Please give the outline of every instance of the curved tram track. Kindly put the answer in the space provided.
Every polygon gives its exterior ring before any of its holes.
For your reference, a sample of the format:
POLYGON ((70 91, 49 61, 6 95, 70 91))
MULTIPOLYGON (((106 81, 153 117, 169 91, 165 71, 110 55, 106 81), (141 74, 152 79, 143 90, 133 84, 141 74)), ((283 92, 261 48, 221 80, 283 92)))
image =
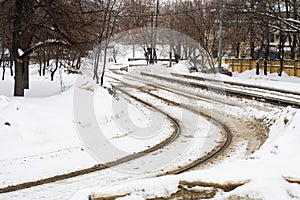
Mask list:
MULTIPOLYGON (((121 91, 132 97, 138 98, 129 94, 133 92, 126 92, 125 88, 127 87, 132 89, 133 88, 138 91, 149 95, 155 98, 165 102, 169 105, 178 106, 191 112, 197 115, 200 115, 206 119, 206 120, 215 125, 220 129, 222 129, 223 137, 224 138, 222 142, 204 156, 199 158, 185 166, 182 166, 178 169, 171 171, 166 172, 166 174, 176 174, 184 172, 209 161, 224 152, 229 145, 232 139, 232 135, 230 129, 226 126, 218 119, 206 113, 197 110, 197 107, 191 106, 183 103, 179 103, 175 101, 162 97, 157 94, 152 93, 151 90, 158 90, 156 89, 164 90, 168 92, 172 92, 183 96, 187 98, 193 98, 198 99, 198 98, 189 94, 184 94, 152 83, 148 83, 140 80, 135 82, 146 83, 146 85, 141 87, 137 87, 136 85, 126 83, 126 82, 111 76, 107 76, 110 78, 120 83, 122 86, 118 86, 114 83, 112 84, 116 89, 121 91)), ((145 103, 147 102, 142 101, 145 103)))
MULTIPOLYGON (((139 74, 129 74, 118 71, 112 71, 116 74, 120 75, 128 80, 134 81, 138 80, 148 86, 142 89, 157 94, 156 90, 159 89, 173 93, 200 102, 199 107, 193 107, 183 104, 181 105, 187 107, 190 109, 199 111, 203 114, 208 115, 221 122, 225 127, 234 132, 231 135, 233 141, 227 149, 218 159, 211 161, 211 163, 219 162, 227 157, 235 156, 239 154, 246 156, 251 154, 259 148, 264 143, 268 136, 270 123, 272 123, 272 121, 254 118, 250 119, 230 114, 230 109, 238 109, 238 112, 243 112, 247 111, 247 103, 245 108, 244 101, 239 101, 227 99, 227 91, 222 88, 212 89, 207 87, 203 88, 210 91, 208 94, 204 93, 196 88, 186 80, 182 83, 182 80, 173 79, 169 80, 161 75, 157 76, 152 76, 148 79, 144 76, 139 76, 139 74), (214 106, 206 108, 209 103, 214 106), (221 94, 222 95, 215 95, 214 92, 221 94), (154 89, 148 89, 152 87, 154 89), (192 90, 188 89, 192 87, 192 90), (229 114, 227 111, 228 108, 229 114)), ((254 100, 250 105, 257 109, 269 112, 271 110, 264 104, 256 104, 254 100)))
MULTIPOLYGON (((118 89, 120 86, 115 86, 117 82, 123 88, 135 88, 135 89, 148 94, 156 98, 174 105, 180 106, 191 111, 202 115, 206 118, 211 120, 213 124, 216 123, 220 126, 222 126, 228 136, 226 142, 214 153, 209 156, 205 157, 201 159, 197 160, 184 168, 182 168, 176 172, 173 171, 173 173, 180 173, 191 169, 198 168, 200 164, 208 164, 208 165, 212 162, 219 162, 218 159, 222 160, 226 157, 231 157, 227 155, 232 153, 232 151, 243 152, 238 149, 242 143, 242 147, 247 141, 251 148, 246 147, 247 151, 249 154, 258 149, 265 139, 265 133, 269 130, 261 130, 257 134, 251 133, 255 128, 250 128, 244 122, 238 120, 230 119, 231 123, 229 122, 223 123, 222 119, 218 117, 211 119, 212 116, 209 115, 208 109, 205 110, 199 109, 194 105, 190 105, 183 103, 170 99, 165 95, 164 97, 160 95, 160 92, 165 91, 203 102, 215 103, 214 99, 220 104, 226 104, 229 102, 216 99, 209 98, 204 98, 201 96, 199 96, 195 93, 182 90, 175 85, 172 90, 162 82, 158 83, 154 81, 142 78, 137 76, 124 74, 121 73, 123 76, 122 80, 127 79, 123 81, 113 76, 107 76, 115 81, 113 85, 118 89), (238 126, 242 126, 244 130, 248 128, 250 129, 248 131, 236 129, 233 134, 229 131, 234 128, 238 126), (144 84, 140 85, 136 82, 141 82, 144 84), (230 144, 232 139, 234 144, 230 144), (229 124, 229 127, 226 125, 229 124)), ((96 195, 94 199, 104 199, 107 197, 112 197, 112 199, 119 196, 125 196, 129 194, 112 194, 105 197, 100 195, 96 195)), ((202 183, 181 183, 184 187, 186 186, 193 185, 197 186, 197 184, 203 185, 204 188, 210 186, 209 183, 202 183)), ((223 189, 221 185, 213 185, 212 183, 212 187, 220 188, 224 190, 228 190, 228 185, 223 187, 226 189, 223 189)), ((245 184, 243 183, 232 184, 231 190, 239 186, 245 184)), ((186 194, 181 194, 180 197, 182 197, 186 194)), ((236 106, 236 104, 232 103, 232 106, 236 106)), ((259 126, 259 122, 254 125, 259 126)), ((120 74, 116 70, 115 73, 120 74)), ((214 196, 212 191, 212 196, 214 196)), ((218 91, 223 90, 219 89, 218 91)))
MULTIPOLYGON (((171 83, 177 83, 177 86, 181 84, 195 87, 195 86, 206 90, 210 90, 217 93, 225 91, 224 96, 227 97, 235 97, 249 99, 258 101, 264 103, 261 105, 266 105, 271 104, 279 107, 286 106, 290 106, 298 108, 300 107, 300 94, 296 92, 292 92, 260 86, 258 87, 250 85, 227 82, 226 81, 221 84, 216 84, 212 85, 211 82, 216 82, 216 80, 205 79, 185 76, 173 74, 176 78, 165 77, 164 75, 155 75, 151 74, 141 73, 143 75, 149 76, 158 80, 159 81, 153 81, 153 79, 147 79, 136 76, 125 75, 127 79, 141 79, 149 87, 143 87, 139 90, 150 91, 155 91, 154 87, 162 89, 166 87, 161 85, 166 85, 164 81, 171 83), (198 81, 199 82, 191 82, 191 79, 198 81), (152 82, 159 83, 159 87, 152 82), (185 80, 180 79, 185 77, 185 80), (207 85, 207 81, 209 82, 207 85)), ((213 186, 203 182, 190 183, 185 183, 179 183, 179 191, 174 195, 180 195, 177 197, 184 197, 186 191, 183 189, 181 192, 180 184, 184 187, 186 186, 189 187, 198 186, 211 187, 221 188, 220 186, 213 186)), ((193 95, 187 95, 193 98, 197 98, 206 101, 210 101, 210 98, 202 98, 197 95, 199 97, 193 97, 193 95)), ((233 186, 230 190, 244 184, 245 183, 240 183, 233 186)), ((180 95, 179 90, 174 90, 166 89, 180 95)), ((264 141, 264 139, 262 139, 257 135, 254 136, 259 140, 264 141)), ((258 148, 262 143, 261 141, 257 148, 253 148, 254 150, 258 148)), ((129 194, 121 194, 121 196, 126 196, 129 194)), ((268 130, 265 130, 264 133, 268 133, 268 130)), ((212 191, 212 197, 215 195, 212 191)), ((154 96, 158 95, 157 94, 151 94, 154 96)), ((226 187, 222 190, 226 191, 226 187)), ((193 192, 192 196, 196 194, 193 192)), ((100 195, 100 198, 95 199, 102 199, 100 195)), ((164 99, 160 97, 156 98, 164 99)), ((163 197, 158 199, 164 199, 163 197)))
POLYGON ((12 185, 6 187, 0 188, 0 194, 5 193, 12 192, 28 188, 42 185, 55 182, 72 178, 95 172, 109 168, 129 161, 140 157, 159 149, 166 145, 167 145, 176 139, 180 133, 180 127, 177 121, 173 118, 158 108, 153 107, 152 105, 142 100, 135 97, 124 91, 123 93, 133 99, 158 112, 166 116, 173 125, 174 129, 173 133, 167 138, 158 144, 143 151, 132 154, 119 159, 114 161, 103 164, 98 164, 91 167, 59 175, 53 176, 46 178, 28 182, 12 185))
MULTIPOLYGON (((39 180, 14 185, 3 188, 0 188, 1 198, 6 195, 6 197, 11 199, 15 198, 26 197, 26 195, 34 195, 37 199, 59 191, 59 194, 52 198, 48 196, 47 199, 64 199, 61 194, 70 195, 82 188, 82 185, 89 186, 91 187, 97 185, 97 180, 103 181, 101 175, 104 179, 106 178, 111 181, 111 177, 105 172, 109 166, 125 165, 134 166, 134 160, 143 159, 143 157, 150 156, 151 160, 155 159, 156 155, 160 155, 169 149, 169 146, 172 145, 176 148, 174 144, 179 137, 183 137, 185 142, 189 139, 186 135, 181 136, 180 131, 180 127, 177 122, 178 121, 164 111, 141 99, 131 94, 123 88, 119 88, 119 91, 124 94, 129 96, 134 99, 166 115, 174 124, 177 130, 175 135, 160 145, 154 147, 149 150, 111 162, 109 165, 105 164, 96 165, 90 168, 76 171, 39 180), (71 191, 64 191, 70 188, 74 189, 71 191), (76 183, 76 186, 69 186, 76 183), (129 164, 133 161, 133 165, 129 164)), ((210 116, 206 116, 202 113, 204 118, 211 120, 215 125, 223 129, 223 133, 225 133, 223 142, 219 141, 217 148, 213 148, 208 154, 194 160, 183 166, 177 166, 164 171, 163 170, 156 174, 148 175, 149 176, 179 173, 188 170, 213 158, 225 150, 228 146, 231 140, 231 134, 229 129, 223 126, 222 122, 218 122, 218 120, 212 120, 210 116)), ((193 111, 192 108, 185 107, 176 103, 145 91, 146 90, 140 92, 147 93, 153 97, 168 104, 189 110, 198 115, 201 113, 193 111)), ((120 178, 120 176, 112 177, 115 181, 120 180, 125 180, 132 177, 124 176, 126 177, 120 178)), ((105 185, 106 183, 101 183, 105 185)), ((69 195, 66 199, 70 197, 69 195)))

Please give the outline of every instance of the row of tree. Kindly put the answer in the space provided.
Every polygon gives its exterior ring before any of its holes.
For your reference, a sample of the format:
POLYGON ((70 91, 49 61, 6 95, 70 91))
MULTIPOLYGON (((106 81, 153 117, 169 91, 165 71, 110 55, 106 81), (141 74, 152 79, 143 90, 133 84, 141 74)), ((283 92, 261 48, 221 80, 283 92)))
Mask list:
MULTIPOLYGON (((114 34, 124 31, 131 31, 141 27, 163 27, 178 31, 196 40, 212 57, 216 57, 218 52, 220 13, 220 0, 179 0, 175 1, 143 0, 75 0, 58 1, 54 0, 0 0, 0 34, 1 54, 0 65, 3 65, 5 58, 4 52, 10 51, 10 64, 14 66, 15 86, 14 95, 19 96, 24 96, 24 90, 29 88, 29 79, 28 66, 30 60, 40 63, 40 75, 44 74, 50 59, 67 59, 72 67, 78 69, 80 65, 80 59, 91 49, 96 45, 109 38, 114 34)), ((275 57, 281 60, 285 58, 295 59, 299 55, 300 27, 300 2, 296 0, 224 0, 223 48, 230 51, 234 57, 246 56, 255 59, 262 57, 268 59, 275 57)))
MULTIPOLYGON (((224 0, 223 31, 223 49, 230 52, 231 56, 238 58, 241 57, 246 57, 254 59, 258 59, 263 58, 265 67, 267 70, 267 59, 280 59, 279 76, 281 76, 284 59, 296 59, 300 56, 299 52, 300 32, 300 2, 296 0, 224 0)), ((213 57, 217 57, 218 52, 219 30, 218 30, 220 18, 220 0, 203 1, 201 0, 195 0, 193 1, 177 1, 168 5, 167 12, 170 12, 169 19, 169 23, 172 28, 184 33, 188 35, 201 43, 201 44, 213 57)))
POLYGON ((80 68, 80 60, 93 45, 100 42, 111 35, 114 26, 122 4, 116 0, 101 1, 77 0, 67 1, 45 0, 1 0, 0 5, 1 10, 0 15, 1 60, 0 64, 3 65, 6 58, 5 52, 9 52, 9 59, 14 67, 15 84, 14 91, 14 96, 24 96, 24 90, 29 88, 29 61, 40 63, 40 75, 45 74, 45 70, 49 65, 49 60, 54 59, 59 60, 63 59, 69 61, 72 68, 80 68))
MULTIPOLYGON (((294 59, 299 48, 300 30, 300 2, 296 0, 234 0, 224 1, 223 29, 224 39, 224 49, 231 50, 233 55, 239 57, 244 54, 249 57, 256 58, 260 57, 262 52, 266 53, 265 59, 270 57, 271 47, 277 43, 279 57, 284 55, 283 50, 289 49, 289 58, 294 59), (249 51, 246 55, 245 49, 249 51)), ((185 1, 168 4, 168 11, 171 12, 169 16, 170 26, 194 38, 198 41, 212 54, 216 55, 218 45, 219 29, 219 12, 220 0, 215 0, 209 1, 195 0, 193 2, 185 1)))

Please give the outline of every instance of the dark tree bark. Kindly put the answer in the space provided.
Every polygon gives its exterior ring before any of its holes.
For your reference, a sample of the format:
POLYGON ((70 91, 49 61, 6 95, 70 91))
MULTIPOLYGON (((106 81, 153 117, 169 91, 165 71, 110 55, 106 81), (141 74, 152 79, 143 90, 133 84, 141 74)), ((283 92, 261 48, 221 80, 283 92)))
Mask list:
POLYGON ((258 59, 256 62, 256 75, 259 75, 260 69, 260 60, 262 59, 258 59))
POLYGON ((280 31, 280 38, 278 50, 278 54, 280 63, 278 74, 278 76, 282 76, 283 66, 284 68, 283 64, 284 66, 284 43, 285 43, 283 38, 283 34, 281 30, 280 31))
MULTIPOLYGON (((2 47, 1 50, 0 63, 0 67, 3 66, 4 65, 4 60, 3 62, 4 56, 4 47, 2 47), (3 65, 2 65, 2 64, 3 64, 3 65)), ((1 47, 1 42, 0 45, 1 47)))
POLYGON ((237 42, 236 47, 236 58, 239 58, 240 56, 240 44, 241 43, 237 42))
POLYGON ((104 52, 104 58, 102 71, 100 79, 100 85, 103 86, 104 82, 104 76, 106 68, 106 60, 107 54, 108 42, 106 42, 104 52))
POLYGON ((268 76, 267 75, 267 69, 269 57, 270 47, 269 33, 269 29, 267 27, 268 32, 267 30, 267 37, 266 41, 267 43, 265 47, 265 51, 264 58, 265 56, 264 63, 264 75, 268 76))
MULTIPOLYGON (((23 13, 22 17, 24 18, 23 21, 27 24, 26 27, 27 28, 22 28, 24 33, 23 34, 23 38, 21 42, 21 46, 22 50, 26 50, 30 48, 32 42, 33 36, 33 28, 32 30, 33 25, 32 25, 34 21, 33 17, 34 11, 34 0, 26 0, 24 3, 23 13)), ((24 89, 29 89, 29 55, 26 55, 23 60, 24 60, 23 63, 24 72, 23 77, 24 85, 24 89)))
POLYGON ((12 54, 15 65, 15 73, 14 96, 24 96, 24 85, 23 76, 24 72, 23 65, 23 59, 19 58, 18 48, 19 50, 21 44, 20 40, 21 28, 21 15, 23 11, 24 4, 26 0, 15 0, 15 14, 13 22, 13 30, 12 49, 12 54))
POLYGON ((24 96, 24 89, 29 89, 29 59, 28 55, 19 55, 19 49, 23 50, 29 48, 31 41, 32 37, 30 32, 24 27, 24 23, 26 24, 28 21, 28 17, 32 14, 33 10, 33 0, 15 0, 15 12, 13 22, 13 27, 12 50, 12 55, 15 65, 15 77, 14 96, 24 96))
POLYGON ((2 80, 4 80, 5 74, 5 65, 3 63, 2 68, 3 66, 3 71, 2 80))
POLYGON ((23 77, 24 85, 24 89, 29 89, 29 56, 26 56, 24 59, 23 64, 24 72, 23 77))
MULTIPOLYGON (((250 31, 250 57, 253 59, 255 59, 254 55, 255 53, 255 30, 254 23, 253 14, 251 14, 250 18, 249 33, 250 31)), ((254 11, 254 2, 252 1, 250 1, 250 9, 251 13, 254 11)), ((259 57, 255 58, 258 59, 258 58, 259 57)))
POLYGON ((11 57, 10 63, 9 67, 10 66, 11 77, 12 76, 14 76, 13 65, 14 61, 11 57))
POLYGON ((59 60, 60 59, 56 59, 55 66, 56 67, 49 72, 51 72, 50 76, 51 74, 51 82, 52 80, 53 82, 54 78, 55 73, 60 66, 58 65, 60 65, 59 60))

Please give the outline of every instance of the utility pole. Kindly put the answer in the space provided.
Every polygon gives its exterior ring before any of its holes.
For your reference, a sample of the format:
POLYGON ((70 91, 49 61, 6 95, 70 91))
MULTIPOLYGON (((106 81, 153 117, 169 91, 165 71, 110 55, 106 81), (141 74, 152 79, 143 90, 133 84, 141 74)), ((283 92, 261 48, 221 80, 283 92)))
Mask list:
MULTIPOLYGON (((155 33, 156 35, 158 25, 158 21, 159 7, 159 0, 157 0, 156 10, 155 15, 155 33)), ((156 38, 155 39, 156 41, 156 38)))
POLYGON ((159 7, 159 0, 157 0, 156 4, 155 17, 155 22, 153 18, 154 18, 153 13, 152 15, 152 22, 151 20, 152 25, 152 29, 154 29, 154 35, 152 39, 153 39, 153 45, 151 49, 152 55, 152 64, 157 61, 156 50, 157 34, 158 21, 159 7))
POLYGON ((154 63, 153 58, 154 41, 154 32, 153 34, 154 30, 154 13, 155 12, 151 11, 151 39, 150 54, 150 62, 148 63, 152 64, 154 63))
POLYGON ((223 0, 220 0, 220 25, 219 30, 220 28, 219 33, 220 34, 219 41, 219 48, 218 63, 218 70, 221 71, 222 57, 222 42, 223 32, 222 34, 223 30, 223 0))
POLYGON ((154 54, 154 59, 156 63, 157 61, 156 47, 157 39, 157 33, 158 29, 157 31, 158 26, 158 22, 159 6, 159 0, 157 0, 156 11, 155 27, 155 31, 154 46, 153 52, 154 54))

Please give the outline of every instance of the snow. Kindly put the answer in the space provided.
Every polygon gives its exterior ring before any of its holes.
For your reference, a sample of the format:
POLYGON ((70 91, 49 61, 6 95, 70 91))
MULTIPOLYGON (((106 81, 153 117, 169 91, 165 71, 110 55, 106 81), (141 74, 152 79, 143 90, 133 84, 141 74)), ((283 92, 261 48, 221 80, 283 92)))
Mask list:
MULTIPOLYGON (((49 74, 43 78, 37 75, 37 66, 32 65, 30 70, 31 74, 30 90, 26 91, 26 96, 22 98, 12 97, 13 79, 8 73, 4 81, 0 81, 0 187, 31 181, 90 167, 96 164, 112 161, 120 157, 139 152, 156 145, 172 134, 171 122, 164 116, 141 104, 133 101, 129 97, 119 96, 121 100, 117 100, 101 87, 93 85, 94 93, 89 90, 91 85, 75 85, 77 76, 64 73, 62 77, 57 75, 52 83, 49 79, 49 74), (86 124, 90 121, 85 119, 86 113, 79 112, 83 115, 74 120, 74 91, 84 94, 93 95, 94 103, 82 108, 94 109, 96 120, 91 126, 82 126, 85 131, 94 125, 100 127, 104 137, 120 149, 121 154, 111 155, 99 159, 89 147, 82 143, 84 139, 76 127, 76 123, 86 124), (163 124, 157 132, 162 134, 150 134, 153 130, 152 123, 163 124), (113 110, 117 104, 125 104, 128 112, 124 114, 124 110, 113 110), (139 132, 150 126, 147 134, 139 132), (62 79, 65 86, 64 91, 60 84, 62 79), (119 129, 125 125, 128 130, 119 129), (127 126, 128 120, 132 123, 127 126), (139 137, 143 137, 142 141, 139 137)), ((246 157, 234 157, 209 168, 184 173, 177 175, 170 175, 159 177, 153 177, 129 178, 116 171, 104 172, 100 177, 104 182, 99 181, 87 189, 83 187, 72 196, 73 200, 86 199, 89 194, 95 195, 126 194, 118 199, 143 199, 157 197, 167 197, 176 192, 181 181, 198 181, 218 183, 223 184, 239 182, 245 183, 230 192, 218 191, 214 199, 228 199, 234 195, 267 200, 300 199, 300 186, 295 183, 288 183, 288 179, 300 180, 299 162, 300 148, 299 144, 300 138, 300 110, 291 107, 275 108, 270 111, 260 111, 253 107, 242 109, 236 108, 231 108, 230 112, 240 118, 261 118, 270 119, 274 121, 270 127, 268 138, 259 150, 246 157), (115 176, 111 180, 110 176, 115 176)), ((214 78, 221 80, 244 83, 260 86, 300 92, 300 79, 296 77, 290 77, 284 73, 281 78, 274 74, 256 76, 254 70, 241 73, 234 73, 233 77, 211 75, 198 73, 192 75, 214 78)), ((146 67, 141 69, 147 71, 158 72, 163 74, 171 72, 182 73, 188 73, 187 63, 182 62, 170 68, 161 65, 156 68, 150 69, 146 67)), ((180 112, 173 107, 165 105, 164 109, 174 115, 175 112, 180 119, 180 112)), ((18 199, 18 192, 10 194, 0 194, 0 199, 13 198, 18 199)), ((169 93, 162 94, 174 101, 184 101, 169 93)), ((25 199, 38 199, 29 189, 25 199)), ((156 102, 148 96, 139 94, 134 94, 151 102, 156 102)), ((184 157, 183 162, 190 158, 194 159, 195 155, 184 157)), ((69 186, 70 183, 63 182, 57 184, 69 186)), ((210 143, 216 142, 212 137, 210 143)), ((129 66, 126 63, 118 66, 129 66)))
MULTIPOLYGON (((184 74, 191 76, 202 77, 212 79, 214 79, 220 82, 224 81, 238 83, 248 84, 260 87, 260 86, 265 87, 271 90, 274 89, 278 89, 284 91, 296 92, 300 92, 299 82, 299 78, 294 76, 289 76, 284 72, 282 72, 282 76, 280 78, 277 73, 272 73, 268 72, 266 77, 264 74, 262 69, 259 75, 255 75, 256 71, 255 69, 249 70, 244 71, 243 73, 233 72, 233 77, 231 77, 224 75, 217 75, 201 73, 202 72, 186 73, 180 69, 179 73, 184 74)), ((224 64, 223 66, 227 68, 228 68, 228 66, 224 64)))
MULTIPOLYGON (((286 180, 291 177, 296 180, 300 180, 299 163, 299 157, 300 149, 298 142, 300 139, 299 130, 300 110, 294 108, 288 107, 281 110, 276 109, 271 112, 262 112, 249 109, 253 116, 276 120, 270 128, 269 137, 259 150, 246 158, 240 159, 230 159, 219 165, 206 169, 181 174, 176 176, 172 175, 156 178, 152 178, 128 182, 119 185, 87 189, 79 192, 72 198, 74 200, 81 199, 92 193, 95 197, 109 195, 124 195, 116 199, 144 199, 156 197, 167 197, 176 192, 180 181, 201 181, 225 184, 229 182, 241 182, 245 184, 232 191, 226 192, 219 191, 213 199, 227 199, 233 196, 242 196, 246 198, 265 199, 279 199, 300 199, 300 187, 295 183, 290 183, 286 180), (158 185, 162 187, 157 188, 158 185)), ((280 77, 275 74, 268 74, 268 76, 256 76, 254 71, 247 71, 241 74, 235 73, 233 77, 217 76, 216 78, 221 79, 261 86, 261 85, 293 91, 299 91, 300 82, 299 78, 286 76, 280 77)), ((235 114, 241 117, 249 117, 249 113, 238 113, 237 109, 235 114)), ((153 71, 162 72, 163 68, 159 67, 153 71)), ((175 72, 185 72, 184 69, 179 69, 175 72)), ((208 76, 212 79, 211 75, 195 74, 202 76, 208 76)), ((185 66, 177 66, 180 68, 185 66)), ((171 71, 174 71, 175 66, 171 71)))
POLYGON ((22 56, 24 53, 24 51, 19 48, 18 51, 19 56, 22 56))
POLYGON ((82 148, 79 140, 71 134, 75 131, 72 122, 72 90, 68 90, 61 95, 49 97, 29 98, 8 98, 10 102, 6 102, 1 105, 0 118, 0 134, 1 140, 0 153, 1 181, 0 183, 1 187, 9 185, 32 180, 52 175, 55 175, 65 171, 73 170, 95 164, 95 161, 82 148))
MULTIPOLYGON (((89 147, 86 147, 82 141, 84 138, 78 131, 79 126, 76 125, 79 121, 74 121, 74 110, 73 106, 74 96, 74 84, 77 76, 64 73, 62 78, 67 89, 66 91, 62 91, 59 85, 61 77, 57 76, 52 83, 49 79, 49 73, 44 77, 38 75, 36 66, 31 66, 30 71, 31 75, 30 90, 26 92, 26 98, 11 97, 11 89, 8 85, 12 84, 12 78, 7 74, 4 84, 0 84, 0 91, 8 96, 0 96, 0 136, 1 140, 0 151, 0 187, 36 180, 91 167, 96 164, 114 161, 115 159, 145 150, 154 146, 168 138, 173 132, 169 121, 161 114, 153 114, 153 110, 146 108, 142 105, 134 102, 128 103, 124 101, 117 101, 108 94, 107 90, 100 87, 96 87, 95 96, 95 102, 95 108, 97 121, 105 137, 111 142, 120 148, 122 154, 110 155, 102 158, 105 160, 100 160, 94 157, 91 153, 89 147), (155 135, 151 135, 147 138, 139 139, 134 138, 133 136, 138 136, 138 131, 137 127, 148 127, 153 120, 164 122, 160 128, 165 131, 155 135), (123 121, 133 121, 132 126, 126 126, 126 132, 118 127, 119 123, 123 121), (126 104, 126 110, 111 110, 121 103, 126 104), (155 119, 148 118, 154 115, 155 119), (128 116, 125 111, 129 112, 129 120, 128 116)), ((89 92, 88 88, 79 88, 80 95, 89 92)), ((147 131, 150 133, 154 132, 153 126, 147 131)), ((84 118, 75 118, 83 122, 84 118)), ((85 110, 79 114, 87 113, 85 110)))
POLYGON ((79 84, 79 90, 77 90, 74 96, 76 109, 74 113, 75 117, 75 122, 78 123, 77 130, 79 136, 82 142, 87 145, 86 148, 93 154, 97 154, 96 157, 101 153, 101 159, 98 161, 104 163, 113 161, 117 158, 139 152, 156 145, 170 136, 173 132, 172 125, 166 117, 148 108, 144 108, 144 105, 133 101, 127 102, 126 99, 120 98, 116 99, 109 95, 107 90, 95 85, 96 92, 95 90, 93 94, 90 90, 91 86, 79 84), (95 109, 95 117, 98 121, 94 125, 90 113, 95 109), (92 107, 86 106, 91 99, 94 99, 94 106, 92 107), (98 137, 99 142, 90 141, 90 137, 93 140, 98 137), (99 132, 104 134, 99 138, 99 132), (110 150, 107 146, 113 147, 110 150), (89 95, 94 95, 88 99, 89 95), (106 155, 100 152, 106 152, 106 155), (75 112, 80 108, 79 112, 75 112), (161 132, 159 129, 165 130, 161 132), (98 125, 98 128, 94 128, 98 125))
POLYGON ((296 24, 300 24, 300 21, 292 18, 286 18, 285 20, 289 22, 292 22, 296 24))

